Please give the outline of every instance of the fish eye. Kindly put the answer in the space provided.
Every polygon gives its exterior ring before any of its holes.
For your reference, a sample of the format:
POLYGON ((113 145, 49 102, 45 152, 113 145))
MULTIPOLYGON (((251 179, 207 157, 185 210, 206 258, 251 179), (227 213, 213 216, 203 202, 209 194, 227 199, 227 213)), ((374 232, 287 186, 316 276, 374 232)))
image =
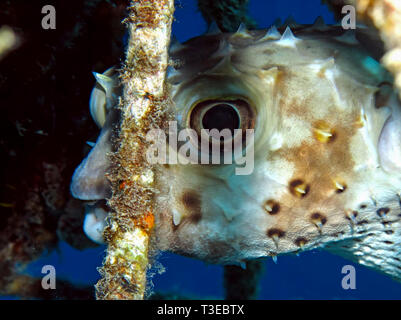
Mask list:
POLYGON ((229 104, 225 103, 221 103, 213 106, 206 111, 203 116, 201 120, 203 129, 210 129, 208 130, 216 129, 220 131, 224 129, 229 129, 233 133, 235 129, 239 129, 240 121, 240 117, 236 108, 229 104))
POLYGON ((207 100, 197 103, 192 109, 189 116, 189 127, 197 132, 198 136, 201 137, 201 130, 211 130, 215 129, 220 132, 225 129, 230 130, 232 138, 234 138, 235 133, 234 129, 241 129, 236 131, 250 129, 254 128, 255 118, 253 109, 246 100, 234 98, 236 99, 207 100))

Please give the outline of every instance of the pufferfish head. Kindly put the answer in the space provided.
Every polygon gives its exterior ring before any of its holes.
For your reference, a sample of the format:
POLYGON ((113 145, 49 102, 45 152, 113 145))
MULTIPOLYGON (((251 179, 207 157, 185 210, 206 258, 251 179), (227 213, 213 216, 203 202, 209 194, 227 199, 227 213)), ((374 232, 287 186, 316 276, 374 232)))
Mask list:
MULTIPOLYGON (((230 130, 231 139, 223 140, 208 138, 209 147, 216 143, 224 150, 231 150, 234 156, 223 163, 183 162, 179 147, 184 145, 199 160, 208 155, 210 148, 203 149, 196 139, 178 142, 177 148, 171 147, 174 142, 168 129, 168 164, 156 166, 156 179, 157 187, 155 216, 156 220, 155 241, 158 248, 216 263, 237 264, 250 259, 315 248, 349 239, 380 239, 383 216, 390 217, 393 224, 389 228, 399 237, 399 193, 401 189, 401 153, 400 106, 392 87, 392 79, 366 49, 369 45, 339 28, 300 26, 292 31, 288 28, 248 31, 242 28, 236 33, 210 33, 190 40, 184 44, 173 44, 170 49, 170 56, 174 66, 169 69, 167 80, 170 84, 174 103, 172 115, 178 130, 190 129, 194 137, 202 137, 202 129, 230 130)), ((77 176, 71 186, 80 186, 82 180, 77 176)))

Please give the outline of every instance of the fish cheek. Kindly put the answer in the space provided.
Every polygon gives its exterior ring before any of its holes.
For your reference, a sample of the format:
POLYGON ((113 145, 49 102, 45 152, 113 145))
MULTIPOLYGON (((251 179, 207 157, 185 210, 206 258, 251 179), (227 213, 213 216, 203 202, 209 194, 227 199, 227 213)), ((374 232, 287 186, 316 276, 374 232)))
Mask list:
POLYGON ((111 196, 111 185, 106 176, 111 164, 109 157, 109 153, 113 151, 112 137, 113 135, 113 129, 119 119, 119 111, 115 110, 111 110, 107 118, 106 122, 93 149, 77 168, 73 175, 70 187, 71 194, 76 198, 83 200, 97 200, 106 199, 111 196))

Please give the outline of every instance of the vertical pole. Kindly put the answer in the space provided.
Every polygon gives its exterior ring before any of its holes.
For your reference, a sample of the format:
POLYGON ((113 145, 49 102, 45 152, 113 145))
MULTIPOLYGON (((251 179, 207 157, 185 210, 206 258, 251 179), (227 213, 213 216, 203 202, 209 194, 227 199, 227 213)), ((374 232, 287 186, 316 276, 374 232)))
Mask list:
POLYGON ((154 167, 146 161, 145 153, 147 148, 146 134, 150 128, 163 127, 165 113, 170 100, 167 87, 164 82, 165 74, 168 63, 168 52, 174 8, 174 0, 132 0, 128 9, 128 16, 125 21, 129 31, 129 40, 125 63, 121 73, 121 79, 123 87, 123 98, 120 104, 122 117, 119 134, 118 149, 112 156, 113 167, 108 176, 112 184, 113 194, 108 203, 112 211, 109 224, 104 233, 108 246, 104 262, 99 271, 102 277, 96 285, 97 299, 143 299, 146 292, 146 275, 149 263, 149 246, 154 224, 153 199, 154 167))
POLYGON ((246 261, 246 269, 236 266, 224 266, 224 278, 225 300, 250 300, 257 299, 259 294, 260 282, 264 272, 264 265, 263 261, 259 260, 246 261))

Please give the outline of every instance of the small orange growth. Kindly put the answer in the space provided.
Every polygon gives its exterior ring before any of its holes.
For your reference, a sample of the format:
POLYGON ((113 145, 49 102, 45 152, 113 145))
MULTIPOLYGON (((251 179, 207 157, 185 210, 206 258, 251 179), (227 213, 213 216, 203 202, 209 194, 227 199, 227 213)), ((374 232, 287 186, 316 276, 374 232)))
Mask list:
POLYGON ((149 100, 153 100, 153 95, 151 93, 147 92, 145 92, 144 97, 145 98, 149 100))
POLYGON ((122 181, 119 185, 119 189, 121 190, 125 188, 127 184, 126 181, 122 181))
POLYGON ((149 231, 153 228, 155 223, 155 219, 153 214, 151 211, 147 211, 143 216, 141 216, 139 223, 144 229, 149 231))

